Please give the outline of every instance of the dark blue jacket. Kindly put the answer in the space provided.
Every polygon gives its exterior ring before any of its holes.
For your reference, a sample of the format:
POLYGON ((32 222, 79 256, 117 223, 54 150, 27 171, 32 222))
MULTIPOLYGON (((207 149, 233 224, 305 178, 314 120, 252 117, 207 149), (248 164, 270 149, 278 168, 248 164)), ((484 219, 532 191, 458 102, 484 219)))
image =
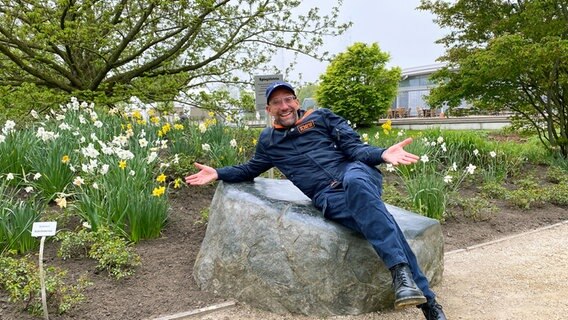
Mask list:
POLYGON ((326 109, 319 109, 312 112, 299 111, 301 117, 292 128, 281 128, 275 127, 265 128, 260 135, 253 158, 244 164, 217 169, 218 179, 229 182, 250 181, 265 171, 275 166, 296 186, 305 194, 312 199, 325 188, 342 181, 346 165, 357 160, 370 166, 375 166, 383 162, 381 156, 385 149, 364 144, 357 133, 349 126, 345 119, 326 109))

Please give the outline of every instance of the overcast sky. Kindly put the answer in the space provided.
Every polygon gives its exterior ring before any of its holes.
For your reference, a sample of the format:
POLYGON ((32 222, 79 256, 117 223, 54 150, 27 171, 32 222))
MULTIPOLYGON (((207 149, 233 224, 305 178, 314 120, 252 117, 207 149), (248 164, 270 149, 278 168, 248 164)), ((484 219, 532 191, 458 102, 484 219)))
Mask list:
MULTIPOLYGON (((419 5, 420 0, 345 0, 343 5, 340 9, 340 22, 352 21, 353 25, 343 36, 325 40, 324 48, 331 53, 335 54, 345 51, 347 47, 356 42, 372 43, 377 42, 381 50, 389 53, 391 59, 387 66, 398 66, 403 69, 437 63, 436 59, 444 53, 444 47, 433 42, 441 38, 447 33, 431 20, 435 17, 429 12, 414 9, 419 5)), ((321 73, 325 72, 327 64, 307 57, 299 57, 295 73, 290 75, 286 80, 296 82, 300 80, 298 73, 302 73, 302 83, 316 81, 321 73)), ((331 5, 329 0, 304 0, 301 7, 308 7, 319 6, 324 13, 331 5)), ((291 54, 282 53, 274 62, 280 68, 285 67, 291 60, 291 54)))

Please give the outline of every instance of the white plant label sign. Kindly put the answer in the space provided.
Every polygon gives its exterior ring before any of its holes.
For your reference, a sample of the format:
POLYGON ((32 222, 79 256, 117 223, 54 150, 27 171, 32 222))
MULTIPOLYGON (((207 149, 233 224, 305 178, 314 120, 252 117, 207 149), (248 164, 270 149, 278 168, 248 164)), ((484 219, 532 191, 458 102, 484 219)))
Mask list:
POLYGON ((35 222, 33 223, 31 235, 34 237, 54 236, 56 233, 57 221, 52 221, 54 222, 35 222))

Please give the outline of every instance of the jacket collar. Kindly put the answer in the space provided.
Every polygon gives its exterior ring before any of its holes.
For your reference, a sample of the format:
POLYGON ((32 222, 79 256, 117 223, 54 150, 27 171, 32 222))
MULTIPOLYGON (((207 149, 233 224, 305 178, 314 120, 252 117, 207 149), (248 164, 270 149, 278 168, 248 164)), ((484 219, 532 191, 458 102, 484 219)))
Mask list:
MULTIPOLYGON (((296 122, 295 124, 296 126, 299 124, 308 116, 315 110, 311 109, 307 111, 299 109, 297 112, 300 117, 296 122)), ((286 127, 280 125, 273 122, 273 128, 278 129, 286 129, 286 127)))

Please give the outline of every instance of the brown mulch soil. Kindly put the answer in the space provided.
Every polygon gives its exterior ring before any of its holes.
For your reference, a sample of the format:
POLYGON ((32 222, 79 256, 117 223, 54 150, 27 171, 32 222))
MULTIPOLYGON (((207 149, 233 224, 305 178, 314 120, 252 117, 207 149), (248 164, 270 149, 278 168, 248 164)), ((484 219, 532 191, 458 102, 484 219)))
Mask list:
MULTIPOLYGON (((141 257, 142 264, 137 270, 134 276, 118 281, 111 278, 105 273, 95 273, 95 262, 87 259, 63 261, 56 256, 57 244, 48 242, 44 257, 46 266, 58 266, 68 270, 70 279, 75 279, 86 272, 93 285, 87 288, 85 294, 88 300, 64 315, 50 314, 50 319, 107 319, 111 320, 150 319, 154 317, 182 312, 225 301, 211 293, 200 291, 192 275, 192 268, 207 226, 201 223, 201 211, 209 206, 215 190, 215 185, 203 187, 192 187, 184 188, 171 196, 171 216, 161 238, 154 240, 146 240, 136 245, 136 251, 141 257)), ((446 251, 450 251, 559 222, 568 219, 568 208, 548 205, 525 211, 512 207, 507 203, 496 201, 492 203, 498 207, 497 213, 484 217, 484 221, 473 221, 469 218, 456 216, 447 219, 443 224, 446 251)), ((0 319, 42 319, 42 317, 35 318, 19 310, 17 306, 7 303, 7 295, 0 291, 0 319)))

